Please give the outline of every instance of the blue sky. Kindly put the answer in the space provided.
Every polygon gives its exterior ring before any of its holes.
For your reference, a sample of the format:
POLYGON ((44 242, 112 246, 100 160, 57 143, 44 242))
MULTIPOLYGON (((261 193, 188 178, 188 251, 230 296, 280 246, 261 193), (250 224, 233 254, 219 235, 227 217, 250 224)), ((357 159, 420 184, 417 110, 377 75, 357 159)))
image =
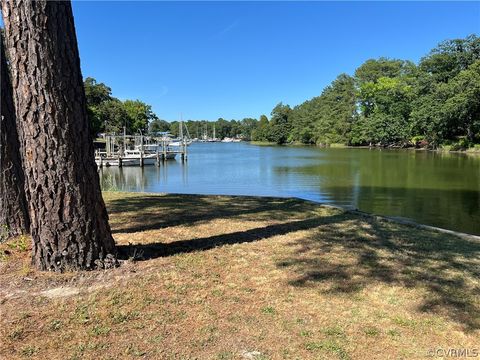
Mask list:
POLYGON ((480 2, 260 2, 182 2, 76 1, 73 5, 83 73, 109 85, 115 96, 121 99, 139 99, 151 104, 159 117, 170 121, 178 119, 183 112, 183 119, 238 119, 266 114, 280 101, 293 106, 321 93, 322 89, 343 72, 351 74, 365 60, 382 56, 417 61, 441 40, 462 37, 472 33, 480 34, 480 2))

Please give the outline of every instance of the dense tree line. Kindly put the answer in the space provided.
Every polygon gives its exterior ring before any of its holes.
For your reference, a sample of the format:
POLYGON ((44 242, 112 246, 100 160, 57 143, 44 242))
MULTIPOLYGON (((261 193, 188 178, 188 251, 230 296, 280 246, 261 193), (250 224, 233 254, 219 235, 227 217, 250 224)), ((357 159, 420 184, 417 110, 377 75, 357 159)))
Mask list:
MULTIPOLYGON (((100 133, 122 133, 125 126, 127 134, 135 134, 141 132, 145 134, 155 134, 161 132, 170 132, 175 136, 179 136, 179 121, 168 122, 159 118, 152 110, 151 106, 139 100, 128 100, 122 101, 112 96, 112 89, 103 83, 99 83, 93 77, 89 77, 84 80, 85 91, 87 102, 87 111, 92 131, 92 135, 96 136, 100 133)), ((213 137, 215 128, 215 137, 222 139, 226 137, 239 137, 250 141, 252 131, 256 128, 258 123, 257 119, 247 118, 239 121, 220 118, 216 121, 200 120, 201 121, 188 120, 184 122, 189 133, 192 138, 202 138, 205 134, 209 137, 213 137)), ((184 127, 184 133, 188 132, 184 127)))
MULTIPOLYGON (((245 140, 250 140, 252 131, 257 127, 258 120, 251 118, 246 118, 242 120, 226 120, 220 117, 217 121, 199 120, 201 121, 188 120, 184 122, 191 138, 197 138, 201 139, 205 136, 212 138, 215 134, 216 138, 222 139, 226 137, 235 138, 241 138, 245 140)), ((179 124, 178 120, 170 123, 169 131, 176 136, 179 134, 179 124)))
POLYGON ((421 59, 418 65, 410 61, 384 58, 368 60, 359 67, 352 76, 341 74, 318 96, 292 108, 281 103, 273 109, 270 121, 263 116, 253 134, 253 140, 262 141, 272 141, 280 144, 296 142, 308 144, 326 144, 339 143, 349 145, 405 146, 418 145, 433 147, 450 143, 460 147, 466 147, 480 141, 480 38, 475 35, 471 35, 463 39, 448 40, 441 43, 427 55, 421 59))
MULTIPOLYGON (((463 39, 446 40, 433 49, 416 64, 411 61, 385 58, 369 59, 358 67, 353 75, 341 74, 316 97, 292 108, 280 102, 272 111, 269 120, 264 114, 259 119, 227 120, 220 118, 215 121, 184 121, 192 138, 213 137, 221 138, 228 137, 240 137, 246 140, 265 141, 281 144, 292 143, 327 145, 331 144, 389 146, 426 146, 435 148, 443 144, 452 144, 457 147, 464 148, 480 141, 480 38, 473 34, 463 39)), ((144 132, 155 133, 169 131, 175 136, 179 134, 179 121, 169 122, 159 119, 152 111, 150 106, 138 100, 127 100, 123 102, 113 97, 109 87, 88 77, 85 82, 89 118, 94 132, 122 132, 124 125, 129 133, 144 132)))

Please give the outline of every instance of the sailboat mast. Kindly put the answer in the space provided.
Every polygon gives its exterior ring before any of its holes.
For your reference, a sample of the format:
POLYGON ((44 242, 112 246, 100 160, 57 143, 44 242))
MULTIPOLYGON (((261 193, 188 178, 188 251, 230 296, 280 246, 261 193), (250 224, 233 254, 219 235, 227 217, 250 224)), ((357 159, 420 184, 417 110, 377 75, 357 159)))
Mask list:
POLYGON ((181 117, 179 131, 179 138, 183 140, 184 136, 183 135, 183 116, 181 113, 181 117))
POLYGON ((123 145, 124 148, 123 151, 124 155, 126 151, 126 128, 124 125, 123 131, 124 129, 123 134, 123 141, 124 139, 123 143, 124 147, 123 145))

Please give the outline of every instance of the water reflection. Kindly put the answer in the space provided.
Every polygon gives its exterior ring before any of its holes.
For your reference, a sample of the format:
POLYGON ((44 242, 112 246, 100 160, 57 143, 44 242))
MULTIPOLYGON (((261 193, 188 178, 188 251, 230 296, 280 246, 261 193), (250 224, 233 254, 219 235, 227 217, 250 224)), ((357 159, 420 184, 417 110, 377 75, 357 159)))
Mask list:
POLYGON ((183 193, 294 196, 322 202, 353 206, 368 212, 410 218, 420 222, 466 232, 480 234, 480 158, 458 154, 440 154, 431 152, 354 149, 319 149, 311 147, 262 147, 239 143, 192 144, 188 162, 170 161, 160 167, 150 166, 142 169, 137 167, 107 168, 101 170, 102 187, 106 189, 130 191, 183 193))
POLYGON ((158 192, 164 186, 168 185, 169 172, 173 172, 171 176, 176 177, 180 174, 181 185, 188 188, 188 168, 187 164, 181 164, 175 161, 169 161, 159 166, 147 166, 142 168, 138 167, 105 167, 99 170, 99 174, 101 182, 102 189, 106 191, 130 191, 149 192, 154 191, 158 192))

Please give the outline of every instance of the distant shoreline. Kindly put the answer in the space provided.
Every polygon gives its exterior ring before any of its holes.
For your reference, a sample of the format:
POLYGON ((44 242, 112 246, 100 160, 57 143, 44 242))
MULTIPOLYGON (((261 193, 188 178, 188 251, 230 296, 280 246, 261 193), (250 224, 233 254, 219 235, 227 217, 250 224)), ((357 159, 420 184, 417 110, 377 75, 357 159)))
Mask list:
POLYGON ((277 144, 273 142, 261 141, 252 141, 248 142, 252 145, 263 146, 288 146, 292 147, 299 146, 321 148, 344 149, 366 149, 389 150, 406 150, 425 151, 441 153, 465 154, 472 155, 480 155, 480 148, 477 147, 473 148, 469 148, 465 150, 450 150, 447 148, 440 148, 434 149, 422 148, 418 148, 413 146, 407 147, 400 147, 378 146, 370 146, 364 145, 356 146, 340 144, 321 145, 311 144, 293 143, 281 144, 277 144))

